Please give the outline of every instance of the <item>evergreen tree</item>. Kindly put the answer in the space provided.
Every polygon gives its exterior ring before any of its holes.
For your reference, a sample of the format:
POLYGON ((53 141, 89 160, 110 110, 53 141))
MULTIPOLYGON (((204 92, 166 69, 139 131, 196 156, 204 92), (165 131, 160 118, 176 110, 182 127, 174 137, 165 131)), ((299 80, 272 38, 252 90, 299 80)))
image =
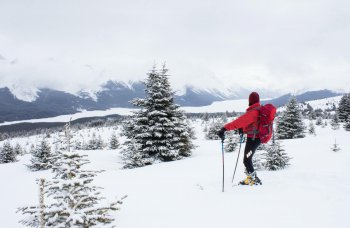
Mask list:
POLYGON ((340 120, 337 112, 332 116, 331 123, 332 129, 335 130, 339 129, 340 125, 340 120))
POLYGON ((340 145, 336 143, 336 139, 335 142, 331 148, 331 149, 333 152, 337 152, 341 150, 342 149, 338 146, 340 145))
POLYGON ((109 148, 113 150, 118 149, 120 145, 116 135, 114 131, 111 136, 109 144, 109 148))
POLYGON ((209 126, 207 134, 205 135, 206 139, 211 140, 216 140, 220 139, 217 133, 218 133, 219 130, 223 127, 224 123, 219 120, 215 120, 217 121, 213 121, 209 126))
MULTIPOLYGON (((140 109, 124 123, 124 135, 128 138, 124 144, 124 148, 123 153, 125 162, 128 162, 128 158, 137 158, 142 160, 136 162, 129 161, 133 164, 147 165, 152 164, 154 160, 171 161, 176 160, 184 156, 189 156, 193 147, 190 130, 187 124, 186 118, 183 112, 179 110, 179 106, 174 103, 174 94, 171 90, 166 67, 164 65, 162 69, 159 73, 154 67, 148 75, 145 85, 146 98, 137 98, 131 102, 140 109)), ((125 166, 130 167, 130 163, 125 166)))
POLYGON ((37 146, 32 155, 31 163, 30 165, 26 165, 32 170, 34 171, 43 170, 51 169, 54 162, 54 155, 51 151, 51 147, 50 147, 45 139, 43 139, 37 146))
POLYGON ((35 148, 34 144, 31 144, 29 152, 30 154, 34 154, 35 152, 35 148))
POLYGON ((346 94, 344 94, 339 103, 338 112, 339 118, 342 123, 346 123, 347 121, 350 117, 350 93, 346 94))
POLYGON ((98 135, 96 148, 99 150, 103 150, 104 148, 104 142, 101 136, 102 135, 98 135))
POLYGON ((73 146, 75 150, 82 150, 84 147, 83 143, 79 140, 74 140, 73 146))
POLYGON ((305 137, 304 133, 304 129, 305 129, 303 121, 296 98, 292 97, 286 107, 286 109, 282 114, 282 115, 279 119, 278 117, 276 134, 279 139, 284 139, 301 138, 305 137))
POLYGON ((89 163, 86 155, 81 155, 77 153, 68 151, 70 146, 68 142, 66 150, 59 150, 57 153, 57 160, 53 168, 54 176, 53 180, 46 182, 45 189, 43 195, 47 198, 49 203, 43 208, 41 203, 37 206, 25 207, 18 209, 24 214, 30 215, 21 221, 23 225, 38 227, 40 223, 47 227, 79 227, 83 228, 96 226, 101 227, 111 223, 115 220, 111 212, 119 209, 117 206, 123 201, 102 204, 104 198, 101 196, 100 187, 92 185, 93 180, 99 171, 84 170, 83 166, 89 163))
POLYGON ((286 154, 284 149, 282 147, 278 141, 274 141, 276 142, 271 144, 267 146, 266 145, 266 149, 265 160, 266 158, 265 168, 268 170, 277 170, 282 169, 290 165, 289 162, 291 158, 286 154))
POLYGON ((240 138, 234 131, 231 131, 226 133, 226 137, 224 143, 225 144, 224 148, 225 152, 234 152, 239 144, 240 138))
POLYGON ((344 129, 347 131, 350 131, 350 118, 348 118, 345 123, 344 125, 344 129))
POLYGON ((316 123, 314 123, 318 126, 322 125, 323 124, 323 120, 322 117, 318 117, 316 120, 316 123))
POLYGON ((202 119, 204 122, 208 122, 209 120, 209 114, 207 112, 203 114, 202 119))
POLYGON ((15 155, 22 155, 23 154, 23 150, 19 143, 18 142, 14 148, 14 151, 15 155))
POLYGON ((309 128, 308 131, 310 135, 316 135, 316 132, 315 127, 312 120, 311 122, 310 120, 309 124, 309 128))
POLYGON ((5 142, 0 152, 0 163, 7 163, 16 162, 16 155, 13 148, 9 142, 5 142))
POLYGON ((147 136, 147 139, 150 135, 150 133, 146 131, 147 127, 147 119, 142 117, 144 114, 144 110, 139 110, 123 122, 123 135, 126 136, 126 140, 123 145, 122 153, 123 157, 122 158, 125 164, 124 168, 131 168, 140 167, 153 164, 155 160, 155 156, 151 156, 149 153, 144 151, 143 149, 145 142, 147 136))
POLYGON ((256 151, 253 157, 253 166, 255 170, 260 171, 258 170, 263 170, 265 166, 266 161, 265 160, 265 153, 261 152, 264 150, 256 150, 256 151))
POLYGON ((87 150, 102 150, 104 147, 104 143, 100 135, 97 138, 95 131, 92 135, 92 137, 89 141, 87 145, 87 150))
POLYGON ((326 119, 324 122, 323 120, 322 127, 323 128, 324 128, 328 126, 328 123, 326 119))

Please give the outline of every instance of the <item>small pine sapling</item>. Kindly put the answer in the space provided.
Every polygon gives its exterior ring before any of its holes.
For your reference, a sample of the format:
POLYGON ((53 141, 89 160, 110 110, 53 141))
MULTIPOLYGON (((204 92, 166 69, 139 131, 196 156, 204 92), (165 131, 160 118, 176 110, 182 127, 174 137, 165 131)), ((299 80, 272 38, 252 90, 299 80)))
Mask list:
POLYGON ((335 139, 335 142, 331 148, 331 149, 333 152, 337 152, 341 150, 340 146, 339 148, 339 143, 338 145, 335 139))
POLYGON ((114 131, 111 136, 109 144, 109 148, 113 150, 118 149, 120 145, 116 134, 114 131))
POLYGON ((309 133, 311 135, 316 135, 316 132, 315 127, 312 120, 309 122, 308 134, 309 133))
POLYGON ((266 149, 266 159, 265 168, 268 170, 274 170, 272 171, 283 169, 290 165, 289 161, 290 161, 291 158, 285 153, 285 151, 280 144, 279 141, 275 141, 275 143, 273 143, 267 146, 266 149))

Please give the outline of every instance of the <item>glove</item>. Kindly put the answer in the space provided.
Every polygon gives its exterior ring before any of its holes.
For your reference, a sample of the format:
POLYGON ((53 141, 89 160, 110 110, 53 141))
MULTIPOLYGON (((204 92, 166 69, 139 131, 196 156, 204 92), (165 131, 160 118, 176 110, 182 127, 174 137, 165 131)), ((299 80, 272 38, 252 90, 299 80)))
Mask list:
POLYGON ((238 131, 240 136, 243 136, 244 132, 243 133, 243 128, 239 128, 238 131))
POLYGON ((222 141, 224 141, 225 137, 225 132, 227 131, 223 126, 217 133, 217 134, 222 141))

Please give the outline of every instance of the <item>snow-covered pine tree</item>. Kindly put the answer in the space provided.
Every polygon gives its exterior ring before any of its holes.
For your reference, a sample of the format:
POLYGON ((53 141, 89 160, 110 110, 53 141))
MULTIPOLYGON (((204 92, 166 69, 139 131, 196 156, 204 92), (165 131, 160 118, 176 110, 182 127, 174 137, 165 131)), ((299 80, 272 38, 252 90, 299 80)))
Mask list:
POLYGON ((23 154, 23 150, 19 143, 16 143, 15 147, 14 148, 14 153, 17 155, 22 155, 23 154))
POLYGON ((87 150, 102 150, 104 147, 104 143, 101 137, 101 135, 96 136, 96 134, 97 133, 93 132, 92 137, 89 141, 87 145, 87 150))
POLYGON ((276 170, 283 169, 288 166, 290 165, 289 162, 291 158, 285 153, 285 151, 280 144, 281 143, 277 140, 276 139, 275 143, 272 143, 266 146, 265 163, 265 168, 268 170, 276 170))
POLYGON ((101 136, 102 135, 98 135, 97 139, 97 143, 96 148, 99 150, 103 150, 104 148, 104 142, 101 136))
POLYGON ((332 116, 331 123, 332 129, 335 130, 339 129, 340 125, 340 120, 337 112, 332 116))
POLYGON ((347 121, 350 117, 350 93, 348 93, 343 95, 339 103, 338 110, 337 109, 339 118, 342 123, 346 123, 347 121))
MULTIPOLYGON (((125 143, 123 153, 125 162, 130 158, 137 158, 142 160, 130 162, 133 164, 145 165, 152 164, 154 160, 171 161, 176 160, 184 156, 190 156, 193 146, 185 115, 174 102, 174 93, 171 89, 165 64, 159 73, 154 66, 148 76, 145 83, 146 89, 145 88, 146 97, 142 99, 138 97, 131 102, 140 109, 134 113, 124 125, 124 135, 128 138, 125 143), (130 149, 137 149, 135 152, 130 149)), ((130 167, 129 163, 126 167, 130 167)))
POLYGON ((216 140, 220 139, 218 135, 217 134, 220 129, 224 126, 224 123, 219 120, 214 120, 209 126, 208 131, 205 136, 207 138, 205 139, 212 140, 216 140))
POLYGON ((109 148, 113 150, 118 149, 120 145, 119 141, 118 140, 117 136, 115 132, 113 132, 110 139, 109 144, 109 148))
POLYGON ((344 129, 347 131, 350 131, 350 118, 348 118, 345 123, 344 125, 344 129))
POLYGON ((31 144, 29 152, 30 154, 34 154, 35 152, 35 148, 34 144, 31 144))
POLYGON ((84 149, 84 145, 83 145, 82 141, 78 140, 74 140, 73 147, 75 150, 80 150, 84 149))
POLYGON ((192 151, 195 147, 193 143, 192 144, 192 140, 196 139, 196 137, 195 132, 191 126, 190 122, 186 119, 185 115, 181 112, 180 111, 177 118, 181 121, 177 123, 177 128, 175 129, 175 133, 179 135, 179 140, 174 140, 174 142, 172 142, 175 147, 179 152, 180 157, 188 157, 192 155, 192 151))
POLYGON ((16 155, 13 148, 9 142, 5 142, 0 152, 0 163, 7 163, 16 162, 16 155))
POLYGON ((27 165, 29 169, 33 170, 31 171, 46 170, 52 168, 52 166, 55 161, 55 156, 51 149, 50 145, 48 143, 44 138, 36 147, 33 154, 32 155, 31 164, 27 165))
POLYGON ((333 152, 337 152, 341 150, 342 149, 338 146, 340 145, 336 143, 336 139, 335 142, 331 148, 331 149, 333 152))
POLYGON ((323 120, 322 117, 318 117, 316 120, 315 125, 319 126, 323 124, 323 120))
POLYGON ((134 112, 134 115, 128 117, 123 123, 123 135, 127 137, 123 145, 122 158, 125 164, 123 168, 133 168, 140 167, 153 164, 155 160, 155 156, 151 156, 148 152, 143 152, 143 147, 145 143, 146 137, 148 138, 150 134, 146 132, 147 126, 147 119, 142 117, 144 114, 145 110, 141 110, 134 112))
POLYGON ((286 109, 282 114, 282 116, 278 118, 277 123, 276 135, 278 139, 286 139, 301 138, 305 137, 304 130, 305 128, 300 110, 297 101, 295 97, 292 97, 288 103, 286 107, 286 109))
POLYGON ((226 137, 224 143, 224 151, 227 152, 234 152, 239 144, 240 138, 238 134, 237 135, 234 131, 230 131, 226 133, 226 137))
POLYGON ((255 154, 254 155, 252 160, 254 169, 258 171, 261 170, 263 170, 265 167, 265 156, 266 158, 264 151, 265 150, 256 150, 255 154))
POLYGON ((209 114, 207 112, 203 114, 202 118, 203 122, 208 122, 209 120, 209 114))
POLYGON ((309 127, 308 131, 310 135, 316 135, 316 132, 315 127, 312 120, 311 119, 309 123, 309 127))
POLYGON ((23 214, 28 214, 28 217, 20 221, 23 224, 29 226, 39 226, 41 217, 46 227, 101 227, 111 223, 115 220, 111 212, 119 209, 117 204, 122 204, 121 200, 115 202, 102 204, 105 198, 101 197, 100 187, 92 185, 94 178, 100 171, 83 170, 83 166, 89 163, 86 155, 81 155, 75 152, 69 152, 69 140, 67 140, 68 144, 66 150, 59 150, 57 153, 57 159, 53 167, 54 177, 51 181, 47 181, 44 192, 44 196, 49 199, 50 203, 45 205, 44 212, 41 206, 24 207, 19 209, 23 214))

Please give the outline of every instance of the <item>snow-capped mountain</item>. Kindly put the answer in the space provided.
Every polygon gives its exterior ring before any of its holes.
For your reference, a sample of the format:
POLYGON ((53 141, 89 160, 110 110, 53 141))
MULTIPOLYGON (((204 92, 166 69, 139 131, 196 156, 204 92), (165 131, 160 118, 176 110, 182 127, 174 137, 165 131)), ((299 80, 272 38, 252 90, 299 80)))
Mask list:
MULTIPOLYGON (((45 88, 38 89, 34 88, 24 88, 20 86, 12 86, 0 88, 0 122, 52 117, 60 115, 72 114, 82 110, 102 110, 119 107, 126 108, 132 108, 133 106, 129 101, 138 97, 144 97, 145 93, 144 91, 145 87, 143 83, 139 81, 128 83, 110 80, 101 85, 96 91, 82 90, 74 94, 62 91, 45 88)), ((232 100, 237 99, 246 99, 251 91, 242 88, 236 89, 229 88, 215 89, 205 89, 188 86, 180 91, 175 91, 175 101, 182 106, 192 107, 207 106, 216 101, 232 100)), ((335 96, 339 94, 327 90, 304 93, 297 97, 300 102, 335 96)), ((284 105, 291 95, 289 94, 270 101, 278 106, 284 105)), ((258 90, 262 98, 265 97, 271 97, 275 93, 268 91, 258 90)), ((230 110, 230 106, 226 109, 230 110)))
MULTIPOLYGON (((331 97, 335 97, 341 95, 341 93, 340 93, 325 89, 325 90, 310 91, 302 93, 303 94, 294 95, 299 103, 310 101, 323 99, 331 97)), ((271 103, 278 107, 284 106, 290 99, 293 95, 290 93, 287 94, 273 99, 264 101, 263 103, 271 103)))
POLYGON ((19 100, 25 101, 28 102, 32 102, 36 100, 38 98, 38 94, 39 90, 36 88, 32 88, 26 87, 19 85, 12 85, 8 87, 13 95, 19 100))

